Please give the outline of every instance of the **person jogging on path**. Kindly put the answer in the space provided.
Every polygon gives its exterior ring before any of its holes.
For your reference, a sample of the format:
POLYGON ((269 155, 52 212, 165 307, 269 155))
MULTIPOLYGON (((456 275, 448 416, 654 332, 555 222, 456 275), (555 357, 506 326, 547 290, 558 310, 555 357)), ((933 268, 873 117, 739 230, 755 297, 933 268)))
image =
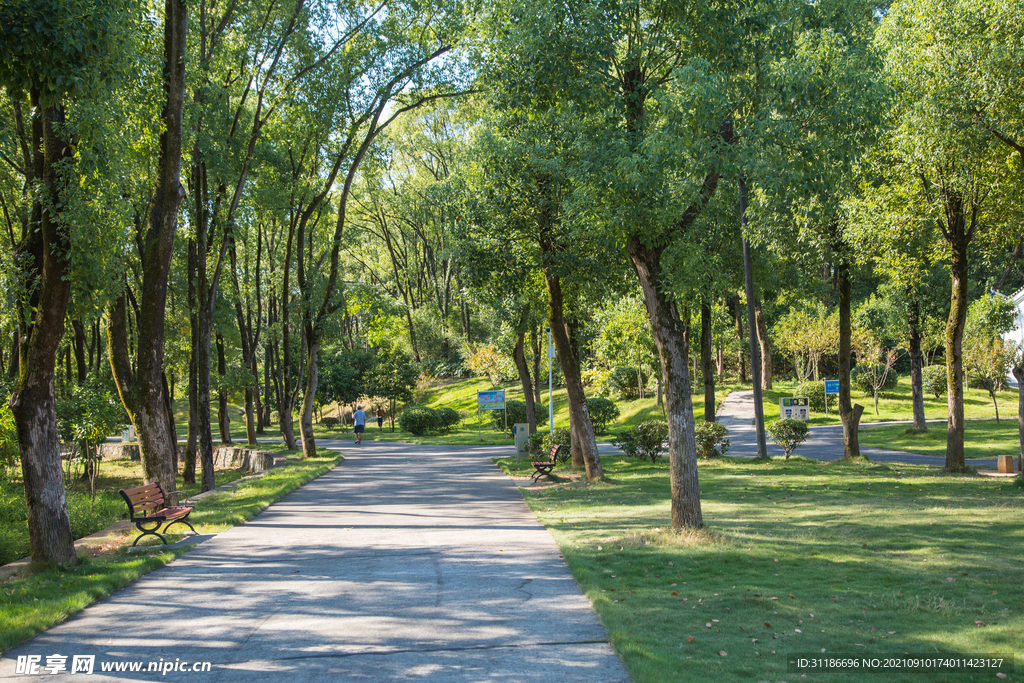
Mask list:
POLYGON ((379 431, 383 431, 383 423, 385 415, 385 412, 382 407, 379 406, 376 412, 376 417, 379 429, 379 431))
POLYGON ((354 429, 357 445, 361 444, 363 434, 365 430, 365 425, 366 415, 361 405, 357 405, 357 410, 353 413, 354 429))

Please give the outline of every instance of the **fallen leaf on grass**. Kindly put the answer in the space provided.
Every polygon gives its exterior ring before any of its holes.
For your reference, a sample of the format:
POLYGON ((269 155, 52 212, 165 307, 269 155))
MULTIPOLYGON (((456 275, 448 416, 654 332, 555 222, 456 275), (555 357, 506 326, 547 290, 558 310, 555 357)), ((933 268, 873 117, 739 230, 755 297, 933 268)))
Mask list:
POLYGON ((799 629, 795 629, 795 633, 800 634, 804 633, 799 629))
POLYGON ((793 594, 789 594, 789 596, 790 598, 795 600, 795 596, 793 594))
POLYGON ((695 641, 695 636, 691 636, 693 635, 687 637, 687 642, 689 642, 691 643, 695 641))
POLYGON ((728 653, 724 650, 719 652, 720 656, 727 656, 728 653))
POLYGON ((712 624, 710 623, 706 623, 706 628, 712 628, 712 624))
POLYGON ((986 626, 986 622, 982 621, 974 621, 975 625, 979 627, 986 626))
POLYGON ((671 596, 677 596, 678 594, 678 592, 676 591, 672 591, 671 596))
POLYGON ((769 628, 771 627, 771 624, 769 622, 765 622, 764 625, 769 628))

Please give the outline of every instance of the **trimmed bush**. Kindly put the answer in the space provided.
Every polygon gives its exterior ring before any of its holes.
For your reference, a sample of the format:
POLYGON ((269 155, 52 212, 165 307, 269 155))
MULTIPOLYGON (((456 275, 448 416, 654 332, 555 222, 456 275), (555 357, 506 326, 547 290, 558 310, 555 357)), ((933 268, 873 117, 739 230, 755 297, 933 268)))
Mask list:
POLYGON ((548 434, 547 432, 537 432, 529 436, 527 447, 528 452, 531 458, 537 458, 537 459, 546 454, 544 450, 544 441, 548 434))
POLYGON ((587 398, 588 411, 596 434, 605 434, 607 430, 608 425, 620 416, 620 411, 614 402, 606 398, 587 398))
POLYGON ((795 449, 806 440, 810 429, 807 424, 801 420, 793 419, 778 419, 767 425, 766 432, 773 442, 783 449, 787 460, 795 449))
POLYGON ((337 428, 340 424, 339 418, 333 416, 324 417, 321 421, 321 424, 325 427, 332 430, 337 428))
POLYGON ((435 410, 438 418, 438 431, 443 434, 449 433, 460 424, 462 417, 458 411, 448 407, 442 407, 435 410))
MULTIPOLYGON (((605 384, 609 392, 616 395, 621 399, 634 399, 639 397, 639 392, 637 370, 635 367, 628 367, 620 366, 613 369, 606 379, 605 384)), ((646 372, 641 372, 641 380, 646 387, 648 379, 646 372)))
POLYGON ((619 436, 613 443, 623 451, 625 455, 642 459, 650 458, 652 463, 656 463, 658 459, 667 449, 664 443, 668 435, 667 423, 651 419, 640 424, 619 436))
POLYGON ((416 436, 423 436, 427 431, 440 429, 440 420, 436 410, 426 407, 412 407, 405 410, 399 417, 399 425, 402 430, 409 432, 416 436))
POLYGON ((563 463, 569 460, 571 456, 571 440, 569 428, 557 428, 552 432, 545 432, 542 442, 542 455, 547 455, 555 444, 563 446, 558 455, 558 462, 563 463))
MULTIPOLYGON (((800 384, 796 387, 794 395, 800 397, 804 396, 808 397, 811 410, 817 412, 825 412, 825 395, 824 380, 805 382, 800 384)), ((838 410, 838 394, 830 394, 828 397, 828 406, 829 410, 838 410)))
POLYGON ((945 365, 938 365, 934 364, 922 369, 922 381, 923 393, 928 394, 933 394, 936 400, 947 394, 947 370, 945 365))
MULTIPOLYGON (((854 385, 868 396, 873 396, 873 374, 880 378, 885 372, 885 365, 877 364, 879 365, 858 365, 851 370, 851 381, 854 385)), ((898 376, 894 370, 890 369, 885 378, 885 382, 879 391, 879 397, 884 396, 897 386, 898 376)), ((945 386, 942 391, 945 392, 945 386)))
MULTIPOLYGON (((517 400, 506 400, 508 434, 510 434, 514 424, 519 423, 528 423, 526 411, 526 402, 517 400)), ((502 431, 505 427, 505 416, 503 411, 499 410, 492 410, 490 418, 493 429, 497 431, 502 431)), ((535 403, 535 409, 538 429, 547 422, 548 415, 547 411, 547 407, 539 403, 535 403)))
POLYGON ((713 422, 706 422, 696 425, 695 434, 698 455, 706 459, 716 455, 724 456, 730 448, 730 441, 728 437, 728 429, 723 425, 713 422))

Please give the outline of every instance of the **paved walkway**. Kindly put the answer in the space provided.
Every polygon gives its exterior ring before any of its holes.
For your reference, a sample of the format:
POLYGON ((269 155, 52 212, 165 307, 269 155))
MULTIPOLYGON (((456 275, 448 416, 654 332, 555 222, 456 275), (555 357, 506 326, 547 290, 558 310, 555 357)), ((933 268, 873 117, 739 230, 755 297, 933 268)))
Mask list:
MULTIPOLYGON (((537 521, 514 484, 495 468, 489 458, 508 447, 450 448, 379 442, 343 443, 347 459, 334 470, 289 495, 250 522, 218 535, 170 564, 3 656, 0 666, 0 680, 32 680, 14 672, 18 655, 66 655, 69 670, 73 655, 96 655, 94 681, 185 680, 219 682, 286 681, 544 681, 629 682, 624 667, 608 643, 606 632, 567 569, 550 534, 537 521), (150 662, 212 662, 210 673, 145 672, 150 662), (101 673, 102 663, 143 662, 141 673, 101 673)), ((43 672, 47 681, 78 677, 68 674, 52 676, 43 672)))
MULTIPOLYGON (((754 422, 753 391, 730 392, 723 403, 717 415, 719 422, 729 428, 730 448, 728 455, 742 457, 756 457, 757 451, 754 422)), ((795 455, 826 461, 843 458, 842 426, 838 425, 811 426, 808 439, 795 451, 795 455)), ((861 444, 861 453, 868 456, 873 461, 932 465, 942 467, 945 463, 943 458, 891 450, 865 447, 861 444)), ((967 459, 966 464, 975 467, 997 467, 996 458, 986 459, 967 459)), ((775 445, 768 438, 767 443, 769 456, 784 456, 783 450, 775 445)), ((861 433, 880 423, 861 423, 860 428, 861 433)), ((774 416, 766 414, 765 418, 768 422, 778 416, 777 411, 774 416)))

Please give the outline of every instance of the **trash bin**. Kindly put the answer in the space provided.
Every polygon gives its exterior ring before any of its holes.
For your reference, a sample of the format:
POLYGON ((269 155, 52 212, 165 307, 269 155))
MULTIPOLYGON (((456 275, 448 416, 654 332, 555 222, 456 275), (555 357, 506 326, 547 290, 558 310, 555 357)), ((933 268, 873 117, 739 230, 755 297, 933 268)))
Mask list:
POLYGON ((513 431, 517 458, 524 459, 529 457, 528 443, 530 435, 529 432, 529 425, 525 423, 516 423, 513 427, 513 431))

